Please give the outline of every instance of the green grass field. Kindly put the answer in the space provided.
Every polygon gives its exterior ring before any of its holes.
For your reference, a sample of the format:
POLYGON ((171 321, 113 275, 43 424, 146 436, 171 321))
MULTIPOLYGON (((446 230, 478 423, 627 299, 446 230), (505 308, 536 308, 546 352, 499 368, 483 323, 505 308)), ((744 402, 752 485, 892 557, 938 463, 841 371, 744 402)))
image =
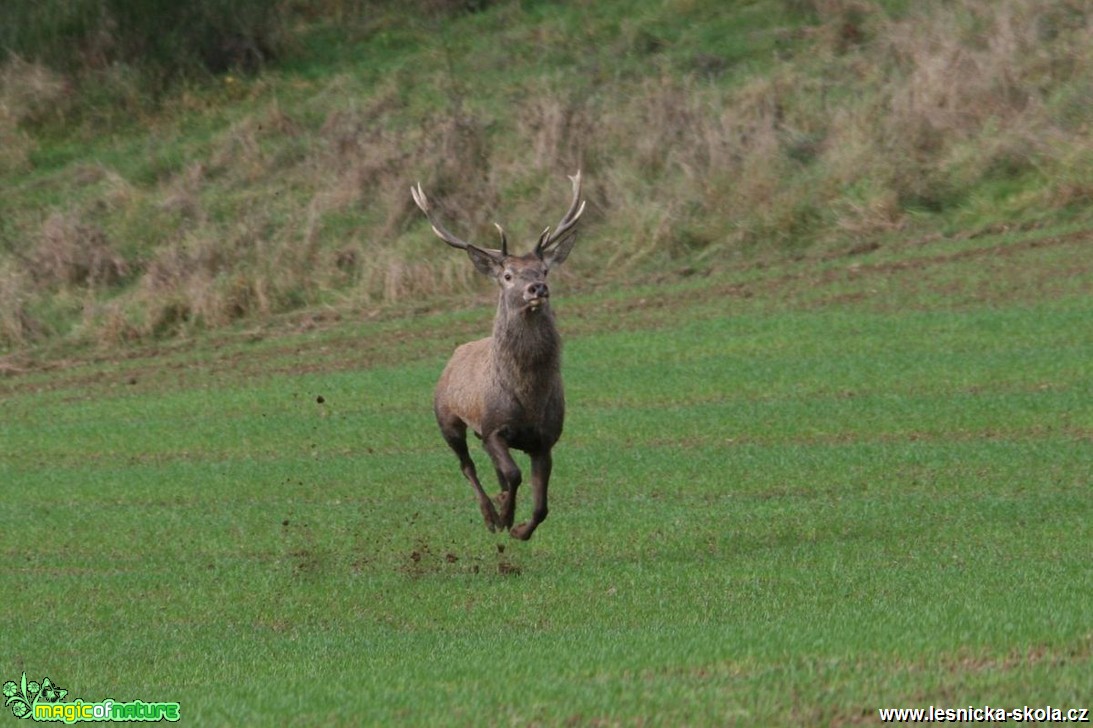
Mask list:
POLYGON ((556 451, 550 518, 527 544, 489 533, 431 417, 431 388, 452 346, 489 330, 490 304, 365 321, 293 317, 132 349, 43 360, 0 377, 0 634, 0 681, 48 677, 73 699, 179 701, 184 722, 205 725, 527 725, 876 725, 878 707, 1089 706, 1093 697, 1093 523, 1092 239, 1086 230, 1050 229, 892 244, 862 254, 741 265, 669 285, 574 295, 557 282, 569 407, 566 432, 556 451))

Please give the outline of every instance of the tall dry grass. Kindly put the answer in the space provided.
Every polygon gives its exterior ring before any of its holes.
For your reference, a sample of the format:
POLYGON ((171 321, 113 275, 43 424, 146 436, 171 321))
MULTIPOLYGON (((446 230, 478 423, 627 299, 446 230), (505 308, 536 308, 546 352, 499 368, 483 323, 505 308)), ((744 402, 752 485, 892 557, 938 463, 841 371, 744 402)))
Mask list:
MULTIPOLYGON (((794 37, 796 52, 762 72, 712 84, 706 70, 718 65, 704 59, 691 74, 660 67, 642 77, 621 77, 574 89, 555 77, 532 80, 501 111, 452 94, 442 71, 419 82, 450 90, 424 113, 407 100, 402 77, 382 82, 365 97, 349 76, 333 77, 296 107, 267 94, 184 162, 147 181, 125 180, 114 169, 82 174, 77 203, 22 217, 9 241, 0 282, 0 341, 10 348, 56 332, 106 342, 171 335, 317 304, 362 308, 483 290, 466 259, 431 238, 406 189, 420 179, 459 234, 490 244, 494 216, 525 244, 563 212, 568 191, 563 174, 584 167, 590 204, 584 240, 567 273, 574 284, 607 281, 717 257, 867 239, 921 224, 929 214, 979 224, 983 215, 1044 215, 1093 202, 1093 24, 1084 3, 1040 0, 984 0, 919 6, 898 18, 868 0, 816 0, 807 4, 817 21, 794 37), (59 293, 79 315, 67 320, 42 301, 59 293), (1018 190, 1007 197, 989 192, 1000 183, 1018 190)), ((4 84, 0 104, 0 134, 25 134, 19 121, 41 115, 61 90, 44 70, 36 92, 4 84)), ((32 138, 10 153, 15 165, 29 163, 32 138)))

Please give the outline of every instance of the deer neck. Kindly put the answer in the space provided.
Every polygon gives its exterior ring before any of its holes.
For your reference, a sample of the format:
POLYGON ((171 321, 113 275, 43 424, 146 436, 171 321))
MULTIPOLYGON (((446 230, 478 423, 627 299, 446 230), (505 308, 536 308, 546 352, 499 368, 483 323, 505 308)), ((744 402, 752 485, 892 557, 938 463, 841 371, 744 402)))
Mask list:
POLYGON ((560 371, 561 340, 556 328, 553 315, 548 306, 535 312, 508 309, 503 300, 499 305, 494 325, 492 347, 494 369, 502 381, 508 382, 514 391, 522 400, 535 395, 539 390, 553 382, 554 375, 560 371))

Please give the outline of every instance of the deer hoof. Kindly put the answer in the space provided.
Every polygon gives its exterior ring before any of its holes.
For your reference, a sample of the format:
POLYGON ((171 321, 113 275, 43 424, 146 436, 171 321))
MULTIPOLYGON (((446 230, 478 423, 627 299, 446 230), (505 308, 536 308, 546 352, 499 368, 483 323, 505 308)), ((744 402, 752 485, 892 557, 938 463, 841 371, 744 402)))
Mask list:
POLYGON ((492 532, 496 532, 503 529, 501 520, 493 506, 488 500, 480 508, 486 527, 492 532))
POLYGON ((529 523, 522 523, 510 530, 510 536, 513 538, 526 541, 530 539, 535 528, 529 527, 529 523))

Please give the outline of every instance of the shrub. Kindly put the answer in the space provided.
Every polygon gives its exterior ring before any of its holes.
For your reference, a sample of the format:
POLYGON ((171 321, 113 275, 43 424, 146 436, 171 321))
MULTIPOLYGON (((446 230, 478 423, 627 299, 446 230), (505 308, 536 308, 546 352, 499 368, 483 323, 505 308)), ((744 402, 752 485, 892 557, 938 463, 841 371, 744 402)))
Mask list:
POLYGON ((6 0, 0 4, 0 51, 43 65, 74 79, 88 76, 119 64, 142 69, 153 93, 159 93, 178 77, 196 73, 219 73, 234 67, 252 71, 280 52, 285 38, 283 6, 263 0, 139 0, 6 0))

